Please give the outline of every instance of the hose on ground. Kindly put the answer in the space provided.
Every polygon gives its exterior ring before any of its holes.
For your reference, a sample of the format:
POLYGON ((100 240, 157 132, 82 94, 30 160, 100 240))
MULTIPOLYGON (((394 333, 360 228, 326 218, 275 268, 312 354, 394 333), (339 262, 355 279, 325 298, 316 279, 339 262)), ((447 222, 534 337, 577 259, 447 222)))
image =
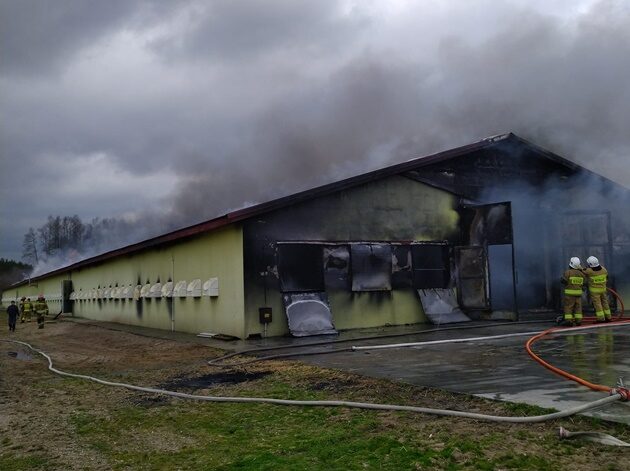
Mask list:
POLYGON ((25 342, 14 340, 0 339, 3 341, 22 345, 41 355, 48 360, 48 369, 52 372, 61 376, 84 379, 108 386, 124 388, 136 391, 170 396, 178 398, 212 402, 237 403, 257 403, 287 406, 336 407, 391 411, 402 411, 435 415, 455 417, 494 422, 511 423, 537 423, 567 417, 572 415, 606 406, 622 399, 621 394, 615 394, 583 405, 544 415, 524 417, 495 416, 491 415, 443 409, 437 409, 411 406, 330 400, 317 401, 313 400, 289 400, 259 397, 202 396, 155 388, 137 386, 131 384, 108 381, 91 376, 66 372, 53 367, 53 360, 49 355, 25 342))
MULTIPOLYGON (((259 357, 234 363, 224 364, 225 361, 236 356, 260 353, 266 351, 319 346, 367 340, 375 340, 387 338, 392 338, 456 330, 466 330, 487 327, 487 323, 483 325, 461 325, 450 327, 429 329, 409 332, 370 336, 357 337, 346 339, 338 339, 315 342, 299 345, 287 345, 255 348, 230 353, 207 361, 208 365, 221 368, 229 368, 243 366, 258 362, 292 357, 328 354, 370 349, 373 347, 355 347, 307 352, 299 352, 284 354, 277 354, 259 357)), ((620 311, 615 320, 621 320, 625 309, 623 301, 619 294, 611 288, 607 290, 614 295, 620 304, 620 311)), ((492 323, 493 327, 499 326, 528 324, 535 323, 542 323, 546 321, 526 321, 492 323)), ((520 334, 507 334, 507 337, 496 336, 492 337, 474 338, 460 341, 468 341, 504 338, 512 336, 529 335, 528 333, 520 334)), ((413 346, 428 345, 432 343, 423 342, 419 343, 399 344, 391 344, 396 346, 381 348, 397 348, 405 346, 413 346)), ((459 342, 460 340, 450 341, 433 341, 434 344, 459 342)), ((589 317, 585 321, 596 320, 589 317)), ((539 332, 531 332, 531 334, 541 333, 539 332)))
POLYGON ((554 328, 543 331, 533 331, 478 337, 467 337, 420 342, 414 342, 395 344, 372 345, 364 346, 353 346, 351 350, 356 351, 399 348, 420 347, 424 346, 457 343, 461 343, 490 340, 509 338, 523 336, 535 336, 531 338, 542 336, 545 332, 552 332, 563 333, 609 327, 612 325, 619 326, 623 326, 630 325, 630 321, 623 321, 606 324, 598 324, 575 327, 563 328, 554 328))
MULTIPOLYGON (((371 336, 364 336, 345 339, 337 339, 314 342, 298 345, 287 345, 264 347, 233 352, 207 361, 208 365, 223 368, 228 368, 245 365, 262 361, 300 356, 326 354, 351 351, 353 348, 346 348, 330 350, 323 350, 303 353, 299 352, 284 354, 277 354, 254 358, 235 363, 224 364, 225 361, 236 356, 252 354, 274 350, 311 347, 368 340, 374 340, 426 334, 440 332, 458 330, 467 330, 488 327, 488 323, 481 325, 461 325, 449 327, 428 329, 417 331, 371 336)), ((524 324, 541 323, 541 321, 523 321, 495 323, 490 324, 494 327, 501 326, 510 326, 524 324)))
POLYGON ((559 431, 559 439, 581 439, 592 442, 615 446, 630 447, 630 443, 622 441, 611 435, 599 432, 588 431, 584 432, 572 432, 560 426, 559 431))
MULTIPOLYGON (((628 400, 630 393, 626 388, 621 385, 617 389, 609 386, 593 383, 552 365, 544 360, 534 352, 532 348, 533 344, 550 334, 555 333, 594 328, 600 328, 612 326, 621 326, 630 324, 630 320, 621 320, 625 309, 623 301, 621 297, 616 291, 611 288, 607 288, 616 298, 620 305, 620 310, 614 322, 606 323, 597 323, 591 326, 579 327, 569 327, 565 328, 559 327, 551 328, 539 333, 528 340, 525 345, 526 350, 529 356, 535 361, 554 373, 558 375, 582 385, 594 391, 609 392, 618 392, 628 400)), ((582 319, 587 322, 599 322, 596 318, 591 317, 582 319)))

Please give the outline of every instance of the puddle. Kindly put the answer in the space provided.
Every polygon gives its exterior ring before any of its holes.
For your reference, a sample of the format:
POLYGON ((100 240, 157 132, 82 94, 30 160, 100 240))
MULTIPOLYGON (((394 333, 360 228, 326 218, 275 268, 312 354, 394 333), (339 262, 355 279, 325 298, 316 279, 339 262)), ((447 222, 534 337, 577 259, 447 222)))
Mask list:
POLYGON ((158 387, 162 389, 175 390, 182 388, 193 389, 203 389, 218 385, 235 384, 258 379, 270 374, 267 370, 262 372, 249 373, 243 372, 216 373, 195 377, 179 377, 167 382, 160 384, 158 387))
POLYGON ((8 356, 15 358, 19 360, 28 361, 32 360, 32 356, 26 353, 22 352, 8 351, 8 356))

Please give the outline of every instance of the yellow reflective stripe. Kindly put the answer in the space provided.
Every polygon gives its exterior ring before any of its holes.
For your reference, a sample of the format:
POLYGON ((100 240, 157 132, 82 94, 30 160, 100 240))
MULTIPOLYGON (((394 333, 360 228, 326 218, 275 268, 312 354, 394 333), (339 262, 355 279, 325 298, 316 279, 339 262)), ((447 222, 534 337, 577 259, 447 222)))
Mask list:
POLYGON ((579 285, 579 286, 583 285, 583 283, 584 279, 581 277, 575 277, 571 276, 573 277, 569 277, 569 283, 573 285, 579 285))
POLYGON ((605 292, 606 290, 605 288, 591 287, 589 287, 589 291, 594 294, 600 294, 605 292))
POLYGON ((571 320, 573 319, 573 315, 571 314, 565 314, 564 317, 565 320, 571 320))
POLYGON ((581 296, 582 294, 582 290, 580 289, 565 289, 564 292, 567 295, 577 296, 581 296))
POLYGON ((591 279, 592 283, 599 284, 605 284, 607 281, 607 274, 604 274, 600 275, 592 276, 591 279))
POLYGON ((574 315, 575 319, 578 319, 579 320, 583 318, 583 314, 581 313, 575 313, 574 315))

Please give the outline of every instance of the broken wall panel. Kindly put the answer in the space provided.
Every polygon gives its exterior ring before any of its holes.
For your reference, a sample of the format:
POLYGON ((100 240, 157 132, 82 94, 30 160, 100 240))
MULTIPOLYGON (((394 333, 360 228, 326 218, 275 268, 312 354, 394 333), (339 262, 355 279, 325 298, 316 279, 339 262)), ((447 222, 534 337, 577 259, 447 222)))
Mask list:
POLYGON ((417 289, 424 311, 430 322, 437 325, 446 323, 467 322, 471 320, 460 310, 457 300, 456 294, 454 289, 417 289))
POLYGON ((392 245, 392 272, 391 279, 392 289, 398 289, 411 288, 413 285, 413 275, 411 249, 411 245, 392 245))
POLYGON ((457 281, 459 304, 462 308, 473 309, 490 309, 490 303, 488 281, 487 256, 484 247, 455 247, 455 254, 457 269, 457 281))
POLYGON ((287 293, 283 295, 283 301, 287 318, 289 330, 293 336, 299 337, 317 335, 328 335, 337 333, 332 320, 332 315, 326 294, 322 292, 318 293, 287 293))
POLYGON ((510 202, 503 202, 484 205, 465 206, 460 209, 462 233, 462 240, 464 244, 474 246, 511 244, 513 239, 512 234, 512 214, 510 202))
POLYGON ((324 280, 326 289, 331 289, 350 290, 351 285, 350 278, 350 248, 346 245, 341 245, 337 246, 323 246, 324 272, 324 280))
POLYGON ((352 291, 358 292, 363 291, 388 291, 392 289, 391 281, 392 265, 392 251, 390 245, 382 244, 351 244, 352 291))

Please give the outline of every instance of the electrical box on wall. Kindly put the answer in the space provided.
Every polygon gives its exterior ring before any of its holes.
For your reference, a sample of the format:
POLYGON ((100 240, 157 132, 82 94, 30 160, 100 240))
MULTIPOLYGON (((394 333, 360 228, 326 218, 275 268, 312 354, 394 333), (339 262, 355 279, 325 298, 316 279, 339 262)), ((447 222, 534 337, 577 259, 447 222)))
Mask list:
POLYGON ((272 308, 270 307, 260 307, 259 310, 259 320, 261 324, 267 324, 272 322, 272 308))
POLYGON ((203 287, 203 294, 207 296, 214 297, 219 296, 219 282, 218 278, 214 277, 209 279, 204 282, 203 287))

